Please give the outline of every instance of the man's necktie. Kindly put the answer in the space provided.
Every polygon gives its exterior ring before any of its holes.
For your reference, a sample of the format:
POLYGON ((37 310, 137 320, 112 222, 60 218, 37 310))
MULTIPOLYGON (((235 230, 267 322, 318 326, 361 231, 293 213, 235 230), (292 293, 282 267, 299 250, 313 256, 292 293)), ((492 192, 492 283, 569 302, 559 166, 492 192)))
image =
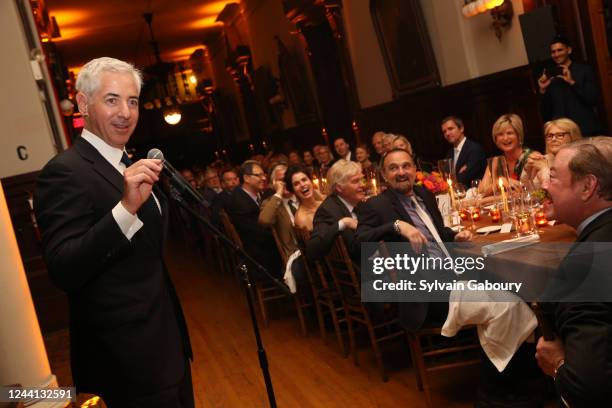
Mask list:
POLYGON ((418 215, 422 222, 429 231, 432 236, 437 243, 440 248, 443 252, 445 256, 450 258, 450 255, 443 242, 438 232, 429 215, 420 205, 414 195, 411 197, 411 201, 418 215))
POLYGON ((288 202, 289 208, 293 216, 294 214, 294 217, 297 211, 297 208, 293 199, 289 199, 288 202))
POLYGON ((126 152, 124 151, 121 158, 120 162, 125 165, 126 168, 132 165, 133 164, 131 160, 128 156, 126 152))

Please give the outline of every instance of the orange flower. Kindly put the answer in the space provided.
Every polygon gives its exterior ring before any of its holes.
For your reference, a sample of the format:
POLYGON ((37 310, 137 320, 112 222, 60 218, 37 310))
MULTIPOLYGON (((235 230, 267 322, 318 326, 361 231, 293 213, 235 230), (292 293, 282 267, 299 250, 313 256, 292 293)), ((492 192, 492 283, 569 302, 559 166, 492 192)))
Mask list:
POLYGON ((425 180, 423 183, 426 188, 431 191, 433 191, 435 187, 433 183, 429 180, 425 180))
POLYGON ((423 172, 418 171, 417 173, 416 171, 416 178, 419 182, 420 181, 424 180, 425 176, 424 176, 423 172))

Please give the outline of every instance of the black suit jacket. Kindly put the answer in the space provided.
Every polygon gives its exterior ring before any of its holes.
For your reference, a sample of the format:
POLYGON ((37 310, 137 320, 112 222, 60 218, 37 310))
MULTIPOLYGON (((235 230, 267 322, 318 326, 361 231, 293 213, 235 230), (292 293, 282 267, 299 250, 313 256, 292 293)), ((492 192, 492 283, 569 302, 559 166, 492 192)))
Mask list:
MULTIPOLYGON (((389 189, 378 195, 368 200, 356 209, 359 222, 355 238, 359 242, 376 242, 380 241, 391 242, 403 242, 407 240, 395 232, 393 224, 398 219, 414 225, 409 215, 404 208, 396 193, 389 189)), ((414 193, 423 199, 424 204, 443 242, 452 242, 456 233, 449 228, 445 227, 434 196, 424 187, 414 186, 414 193)), ((399 304, 399 313, 400 325, 406 329, 411 331, 419 329, 425 321, 429 307, 429 303, 417 302, 399 304)))
POLYGON ((71 148, 53 158, 43 169, 38 179, 34 202, 35 213, 42 233, 42 245, 51 280, 61 289, 68 293, 70 313, 71 357, 73 379, 78 391, 117 396, 134 397, 147 394, 176 385, 185 376, 187 359, 191 354, 188 332, 179 302, 165 266, 163 248, 167 219, 166 199, 159 189, 155 190, 161 205, 162 215, 141 209, 137 214, 145 225, 128 241, 111 214, 111 210, 122 198, 123 176, 99 154, 93 146, 83 139, 78 139, 71 148))
MULTIPOLYGON (((567 302, 549 305, 553 307, 556 330, 565 347, 565 363, 558 371, 555 383, 559 394, 573 407, 590 407, 607 405, 612 398, 612 303, 596 302, 567 302)), ((612 242, 612 211, 608 211, 600 216, 587 226, 577 239, 578 243, 599 242, 612 242)), ((569 273, 581 273, 570 265, 576 262, 572 258, 572 250, 559 268, 569 273)), ((610 273, 608 265, 606 273, 610 273)), ((612 288, 604 288, 609 292, 612 288)))
POLYGON ((231 194, 231 198, 227 208, 228 214, 241 239, 246 252, 265 267, 273 276, 280 277, 283 275, 280 256, 270 229, 259 225, 258 221, 260 208, 250 196, 239 186, 234 189, 231 194))
MULTIPOLYGON (((455 168, 457 181, 462 184, 467 188, 470 188, 472 180, 480 180, 484 175, 487 164, 487 158, 483 147, 478 143, 466 138, 456 163, 455 168), (459 171, 465 166, 467 167, 465 171, 461 172, 459 171)), ((452 148, 447 151, 446 158, 454 159, 454 148, 452 148)))
POLYGON ((359 244, 355 239, 354 231, 346 228, 342 231, 339 230, 338 223, 339 220, 346 217, 351 217, 349 210, 335 194, 332 194, 323 201, 315 213, 311 237, 306 246, 306 256, 313 261, 320 260, 329 252, 338 234, 342 236, 349 252, 353 259, 359 259, 359 244))
MULTIPOLYGON (((406 240, 395 232, 393 225, 396 219, 402 220, 414 225, 414 224, 396 194, 389 189, 376 196, 371 198, 358 207, 356 211, 359 221, 356 233, 356 237, 359 242, 377 242, 382 240, 388 242, 401 242, 406 240)), ((456 234, 452 229, 445 227, 434 196, 424 187, 414 186, 414 193, 420 197, 423 201, 441 238, 445 242, 452 242, 456 234)))
POLYGON ((601 126, 595 111, 599 96, 597 81, 592 68, 588 65, 575 62, 571 62, 570 69, 572 77, 576 82, 574 85, 570 85, 560 78, 554 78, 542 98, 541 104, 542 114, 544 121, 565 117, 569 118, 576 122, 585 136, 593 136, 601 133, 601 126))

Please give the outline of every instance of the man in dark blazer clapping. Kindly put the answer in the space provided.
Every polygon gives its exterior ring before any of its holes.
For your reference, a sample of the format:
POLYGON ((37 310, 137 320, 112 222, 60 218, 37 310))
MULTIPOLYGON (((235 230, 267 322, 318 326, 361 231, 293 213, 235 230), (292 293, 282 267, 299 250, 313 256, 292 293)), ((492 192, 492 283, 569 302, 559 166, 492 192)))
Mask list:
POLYGON ((70 339, 72 374, 77 391, 100 395, 109 407, 143 406, 160 407, 194 407, 189 360, 192 356, 188 333, 182 310, 164 261, 164 248, 167 220, 167 201, 160 189, 154 187, 162 167, 161 160, 143 159, 132 164, 125 151, 125 146, 136 126, 139 112, 138 101, 142 81, 139 72, 130 64, 111 58, 97 58, 85 64, 79 74, 76 85, 79 110, 85 119, 85 127, 81 136, 71 148, 59 154, 45 166, 39 177, 34 198, 34 208, 41 231, 44 255, 52 281, 68 294, 70 318, 70 339))
POLYGON ((441 129, 445 139, 453 146, 447 151, 446 158, 453 160, 453 166, 456 176, 457 181, 462 184, 467 188, 470 188, 472 180, 481 180, 487 167, 487 160, 485 152, 481 145, 467 138, 464 134, 464 126, 463 122, 460 118, 453 116, 445 117, 441 122, 441 129))

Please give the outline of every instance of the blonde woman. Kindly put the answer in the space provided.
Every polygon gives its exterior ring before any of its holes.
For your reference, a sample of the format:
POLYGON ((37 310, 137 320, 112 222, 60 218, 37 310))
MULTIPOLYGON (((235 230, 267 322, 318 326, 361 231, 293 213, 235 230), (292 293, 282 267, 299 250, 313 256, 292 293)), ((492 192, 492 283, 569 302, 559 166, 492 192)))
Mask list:
POLYGON ((581 130, 575 122, 567 118, 559 118, 545 123, 544 128, 544 133, 546 149, 544 156, 537 152, 533 152, 528 159, 521 177, 521 182, 525 184, 530 183, 536 188, 540 188, 549 181, 550 175, 550 168, 556 154, 562 146, 573 142, 582 139, 581 130))
MULTIPOLYGON (((521 186, 519 181, 522 177, 523 171, 529 157, 534 151, 523 146, 524 136, 524 129, 522 120, 517 114, 504 114, 495 121, 492 130, 492 138, 495 144, 502 153, 506 160, 508 174, 510 178, 508 187, 512 189, 517 189, 521 186)), ((493 195, 493 186, 490 172, 486 171, 479 188, 480 193, 486 196, 493 195)))

